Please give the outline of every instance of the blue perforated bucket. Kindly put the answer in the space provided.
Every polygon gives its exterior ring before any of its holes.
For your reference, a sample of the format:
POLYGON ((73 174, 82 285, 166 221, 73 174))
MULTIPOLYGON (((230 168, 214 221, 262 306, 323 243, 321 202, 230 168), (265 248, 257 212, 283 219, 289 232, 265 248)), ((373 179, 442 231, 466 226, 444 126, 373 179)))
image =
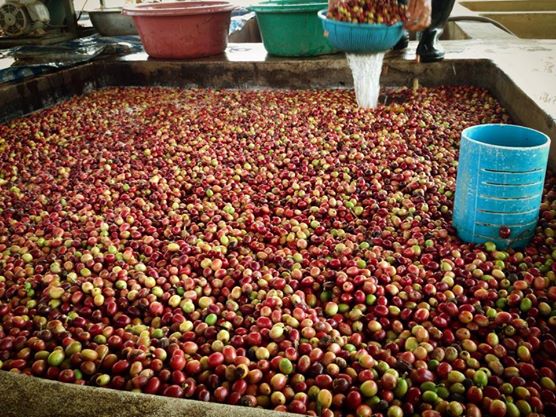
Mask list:
POLYGON ((325 34, 332 46, 339 50, 351 53, 375 53, 384 52, 394 47, 403 35, 403 22, 398 22, 392 25, 380 24, 374 24, 354 23, 339 21, 327 18, 327 9, 318 12, 318 15, 321 20, 325 34))
POLYGON ((525 247, 533 235, 537 224, 550 145, 550 140, 547 135, 532 129, 514 125, 485 124, 467 128, 462 132, 453 215, 453 223, 460 238, 466 242, 481 243, 492 241, 500 248, 512 247, 516 248, 525 247), (507 228, 511 231, 506 238, 507 228))

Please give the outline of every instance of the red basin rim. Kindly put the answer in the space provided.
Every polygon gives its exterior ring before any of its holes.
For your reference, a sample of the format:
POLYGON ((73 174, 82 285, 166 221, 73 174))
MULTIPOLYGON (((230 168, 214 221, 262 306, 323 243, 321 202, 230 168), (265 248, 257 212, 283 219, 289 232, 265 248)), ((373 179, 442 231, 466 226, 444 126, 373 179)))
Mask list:
POLYGON ((207 14, 224 12, 228 12, 234 9, 236 6, 224 1, 205 1, 201 2, 179 2, 148 4, 143 4, 124 6, 123 10, 123 14, 131 16, 153 17, 189 15, 207 14))

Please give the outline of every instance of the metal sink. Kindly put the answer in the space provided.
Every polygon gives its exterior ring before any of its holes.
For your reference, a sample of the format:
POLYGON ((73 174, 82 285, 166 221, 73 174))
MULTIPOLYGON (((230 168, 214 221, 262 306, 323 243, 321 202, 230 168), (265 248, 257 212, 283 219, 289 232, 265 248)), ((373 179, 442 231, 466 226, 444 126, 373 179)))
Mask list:
POLYGON ((529 39, 556 39, 556 0, 472 0, 460 2, 460 5, 475 13, 480 16, 492 19, 503 25, 520 38, 529 39))
POLYGON ((556 11, 556 0, 473 0, 469 1, 464 1, 460 2, 461 5, 473 11, 484 12, 514 12, 518 11, 522 12, 531 11, 556 11))
POLYGON ((484 12, 479 15, 490 18, 497 21, 505 26, 520 38, 529 39, 556 39, 556 11, 552 12, 484 12))

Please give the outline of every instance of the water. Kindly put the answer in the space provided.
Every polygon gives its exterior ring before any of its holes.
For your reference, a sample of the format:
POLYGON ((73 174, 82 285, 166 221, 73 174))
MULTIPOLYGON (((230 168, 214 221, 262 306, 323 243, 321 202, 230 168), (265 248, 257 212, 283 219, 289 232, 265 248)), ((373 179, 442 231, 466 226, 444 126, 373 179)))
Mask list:
POLYGON ((363 108, 373 108, 377 106, 380 88, 380 77, 383 63, 384 53, 360 54, 355 54, 347 53, 347 60, 352 72, 354 82, 354 86, 357 104, 363 108))

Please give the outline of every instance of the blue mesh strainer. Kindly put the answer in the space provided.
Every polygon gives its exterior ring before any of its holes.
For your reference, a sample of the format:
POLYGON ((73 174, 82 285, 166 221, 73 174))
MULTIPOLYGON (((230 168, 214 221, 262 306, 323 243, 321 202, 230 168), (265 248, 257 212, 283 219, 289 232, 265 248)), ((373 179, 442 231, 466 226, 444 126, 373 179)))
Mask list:
POLYGON ((318 12, 318 15, 322 22, 325 33, 331 45, 340 50, 352 53, 373 53, 384 52, 392 48, 400 39, 403 33, 403 23, 399 22, 392 25, 380 24, 364 24, 343 22, 327 18, 327 9, 318 12))

